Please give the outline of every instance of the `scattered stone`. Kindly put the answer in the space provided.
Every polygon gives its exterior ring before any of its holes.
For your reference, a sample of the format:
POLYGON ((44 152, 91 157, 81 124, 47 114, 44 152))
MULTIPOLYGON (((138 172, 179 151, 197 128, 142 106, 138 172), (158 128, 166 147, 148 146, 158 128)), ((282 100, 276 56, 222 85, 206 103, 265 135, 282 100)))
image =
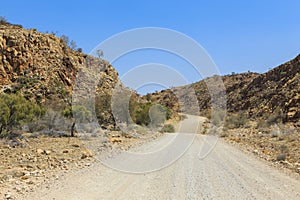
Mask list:
POLYGON ((90 163, 85 163, 85 166, 90 166, 92 164, 90 163))
POLYGON ((32 168, 30 169, 34 168, 33 165, 28 164, 27 166, 26 164, 26 168, 32 168))
POLYGON ((77 148, 81 146, 78 144, 73 144, 70 146, 75 147, 77 148))
POLYGON ((114 144, 117 143, 121 143, 122 141, 120 138, 116 137, 112 137, 110 140, 110 142, 114 144))
POLYGON ((20 170, 16 170, 13 172, 13 176, 16 177, 20 177, 25 175, 26 174, 22 171, 20 170))
POLYGON ((21 177, 22 180, 26 180, 30 177, 28 175, 24 175, 22 176, 21 177))
POLYGON ((255 150, 254 148, 253 153, 258 154, 259 151, 256 149, 255 150))
POLYGON ((30 180, 25 183, 32 185, 30 184, 34 184, 35 183, 31 180, 30 180))
POLYGON ((41 149, 37 149, 37 153, 39 154, 43 154, 44 152, 45 151, 41 149))
POLYGON ((22 190, 22 188, 20 187, 16 187, 14 188, 17 192, 21 192, 22 190))
POLYGON ((5 195, 5 199, 8 199, 6 200, 12 199, 12 197, 11 193, 6 193, 5 195))
POLYGON ((82 151, 82 154, 81 159, 84 159, 89 157, 93 157, 94 155, 94 153, 90 150, 86 150, 82 151))
POLYGON ((69 150, 67 149, 65 149, 61 152, 64 153, 69 153, 69 150))
POLYGON ((46 155, 50 155, 51 153, 51 151, 47 150, 45 152, 46 155))

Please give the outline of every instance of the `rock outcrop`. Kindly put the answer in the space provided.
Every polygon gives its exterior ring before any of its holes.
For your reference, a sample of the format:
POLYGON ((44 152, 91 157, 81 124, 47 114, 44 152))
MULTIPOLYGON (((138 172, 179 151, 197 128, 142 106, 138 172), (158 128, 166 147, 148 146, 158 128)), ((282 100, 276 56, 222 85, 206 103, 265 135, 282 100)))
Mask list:
POLYGON ((31 99, 41 104, 55 100, 69 103, 72 91, 79 69, 84 68, 88 70, 86 62, 87 59, 97 61, 99 69, 98 77, 101 82, 96 89, 98 93, 111 93, 111 90, 118 81, 118 74, 109 63, 103 60, 91 57, 78 51, 72 50, 63 39, 59 38, 52 34, 46 34, 40 33, 33 29, 28 30, 12 24, 6 24, 0 24, 0 91, 8 93, 11 92, 21 92, 27 99, 31 99))

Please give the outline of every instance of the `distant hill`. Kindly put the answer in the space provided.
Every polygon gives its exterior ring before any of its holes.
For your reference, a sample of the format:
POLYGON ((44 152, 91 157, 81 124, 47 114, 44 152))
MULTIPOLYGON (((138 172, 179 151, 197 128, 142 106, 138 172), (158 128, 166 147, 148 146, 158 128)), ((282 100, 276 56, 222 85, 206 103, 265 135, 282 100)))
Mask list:
MULTIPOLYGON (((248 117, 257 118, 267 118, 271 115, 278 115, 283 122, 291 121, 292 122, 297 122, 300 117, 300 55, 294 59, 271 70, 263 74, 253 73, 252 72, 239 74, 226 75, 221 77, 224 83, 226 89, 227 103, 227 112, 232 113, 245 112, 248 117)), ((198 105, 190 105, 188 110, 199 110, 200 114, 204 116, 209 116, 211 111, 210 108, 211 98, 205 82, 215 77, 212 77, 186 86, 165 90, 159 92, 148 94, 145 98, 164 105, 176 111, 182 110, 174 93, 180 90, 184 91, 191 87, 196 94, 198 101, 198 105)), ((186 99, 188 99, 189 94, 184 94, 186 99)))

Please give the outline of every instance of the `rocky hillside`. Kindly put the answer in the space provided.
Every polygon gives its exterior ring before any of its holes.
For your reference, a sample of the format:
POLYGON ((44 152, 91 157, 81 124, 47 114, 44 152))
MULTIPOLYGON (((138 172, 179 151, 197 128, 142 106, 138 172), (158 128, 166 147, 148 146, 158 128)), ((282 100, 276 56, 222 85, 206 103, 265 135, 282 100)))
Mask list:
POLYGON ((115 123, 111 114, 109 103, 112 90, 119 81, 118 74, 114 68, 106 61, 86 55, 79 50, 71 49, 66 41, 63 37, 60 38, 52 34, 46 34, 38 32, 34 29, 27 30, 18 25, 14 25, 7 23, 0 23, 0 93, 19 93, 27 99, 49 109, 54 110, 59 114, 64 109, 70 107, 72 100, 72 93, 75 85, 81 84, 81 96, 86 96, 96 90, 96 96, 92 96, 97 99, 97 116, 104 126, 108 126, 115 123), (79 73, 81 73, 81 78, 77 78, 79 73), (94 83, 95 79, 99 83, 94 83))
MULTIPOLYGON (((87 55, 69 48, 64 40, 52 34, 46 34, 40 33, 33 29, 28 30, 16 25, 6 24, 0 24, 0 91, 8 93, 20 91, 27 99, 31 99, 41 103, 53 102, 55 100, 66 102, 70 101, 71 92, 73 88, 77 73, 80 68, 87 67, 85 63, 88 57, 87 55)), ((100 93, 109 93, 118 80, 118 74, 108 62, 102 60, 90 57, 89 59, 96 60, 100 69, 99 78, 102 84, 96 89, 100 93)))
MULTIPOLYGON (((208 81, 209 82, 214 83, 214 80, 221 78, 218 76, 214 76, 189 85, 174 88, 165 90, 158 92, 146 95, 145 99, 146 98, 150 100, 164 105, 178 112, 187 112, 194 115, 195 109, 201 116, 210 116, 211 109, 211 98, 210 94, 206 85, 208 81), (182 107, 178 101, 178 99, 185 99, 184 101, 188 108, 183 111, 182 107), (198 104, 190 103, 194 95, 196 96, 198 104)), ((235 108, 235 104, 239 102, 240 99, 236 99, 237 101, 230 102, 230 99, 234 99, 238 97, 237 93, 244 87, 252 81, 256 77, 260 75, 256 73, 242 73, 244 74, 226 75, 221 77, 226 89, 227 105, 231 111, 235 108)))
MULTIPOLYGON (((68 47, 67 43, 61 38, 59 38, 52 34, 46 34, 40 33, 33 29, 28 30, 16 25, 12 25, 8 23, 2 23, 0 26, 0 92, 13 93, 19 92, 28 99, 30 99, 44 105, 61 103, 70 104, 71 100, 71 94, 79 71, 92 72, 97 68, 99 73, 90 73, 91 79, 95 79, 99 80, 96 90, 97 96, 104 101, 98 103, 99 107, 110 107, 109 104, 112 89, 119 80, 117 73, 109 63, 100 59, 94 58, 68 47)), ((300 97, 299 93, 300 75, 300 56, 296 56, 298 57, 263 74, 251 73, 234 74, 221 77, 224 83, 226 89, 227 103, 227 111, 234 113, 242 111, 250 117, 267 117, 272 114, 280 115, 283 121, 297 121, 300 117, 300 97)), ((181 111, 192 113, 199 110, 201 115, 210 116, 211 98, 206 86, 206 81, 214 81, 215 78, 221 78, 216 76, 190 85, 171 89, 147 95, 145 99, 159 103, 175 111, 181 111), (186 102, 186 108, 183 108, 178 101, 178 97, 186 102), (190 91, 195 92, 198 101, 198 105, 194 103, 193 96, 190 91)), ((104 120, 108 121, 113 119, 107 119, 109 111, 100 111, 104 120)), ((91 92, 85 86, 81 95, 84 96, 91 92)), ((83 81, 88 78, 83 77, 83 81)))
POLYGON ((300 117, 300 55, 292 60, 273 69, 255 78, 247 85, 243 89, 239 94, 243 99, 243 103, 238 104, 235 109, 238 110, 248 110, 249 114, 252 114, 256 116, 264 116, 265 114, 277 112, 281 113, 284 121, 290 121, 297 122, 300 117))
MULTIPOLYGON (((300 55, 294 59, 271 70, 263 74, 251 73, 247 73, 227 75, 221 77, 224 83, 226 89, 227 103, 227 111, 230 113, 236 113, 241 112, 246 113, 248 117, 257 118, 267 118, 273 115, 278 116, 284 122, 290 121, 293 122, 297 122, 300 118, 300 55)), ((144 98, 146 98, 164 105, 177 111, 181 111, 182 110, 178 102, 178 98, 181 98, 179 94, 175 95, 178 90, 184 91, 190 88, 194 90, 198 100, 198 105, 190 105, 190 110, 199 110, 200 114, 206 116, 210 115, 211 98, 206 86, 206 81, 213 81, 213 79, 219 77, 211 77, 209 78, 190 85, 162 91, 160 92, 149 94, 144 98)), ((188 99, 189 94, 184 94, 186 99, 188 99)))

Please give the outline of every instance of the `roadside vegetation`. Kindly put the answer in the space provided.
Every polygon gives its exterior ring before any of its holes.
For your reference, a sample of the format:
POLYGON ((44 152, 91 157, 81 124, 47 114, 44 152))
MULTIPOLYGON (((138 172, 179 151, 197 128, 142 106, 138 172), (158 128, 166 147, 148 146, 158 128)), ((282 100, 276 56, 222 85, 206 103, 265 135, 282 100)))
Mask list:
POLYGON ((39 106, 27 100, 22 96, 19 94, 0 94, 0 109, 1 107, 0 114, 0 137, 6 137, 11 135, 16 131, 21 128, 21 126, 34 120, 40 117, 44 114, 45 111, 39 106))

